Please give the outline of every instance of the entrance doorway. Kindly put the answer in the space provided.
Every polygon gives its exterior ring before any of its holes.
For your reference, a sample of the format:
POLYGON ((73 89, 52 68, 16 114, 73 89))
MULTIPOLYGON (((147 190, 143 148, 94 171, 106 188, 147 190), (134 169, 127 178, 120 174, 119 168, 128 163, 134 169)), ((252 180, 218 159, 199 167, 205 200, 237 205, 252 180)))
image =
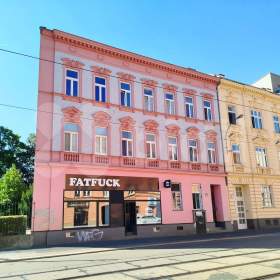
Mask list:
POLYGON ((242 230, 243 229, 247 229, 247 225, 245 208, 245 204, 244 200, 243 191, 242 187, 238 186, 240 187, 236 187, 236 201, 237 219, 238 229, 242 230))
POLYGON ((126 201, 125 204, 125 231, 126 235, 135 235, 137 234, 136 215, 136 202, 134 201, 126 201))
POLYGON ((219 185, 210 185, 211 193, 212 211, 213 217, 213 221, 216 227, 225 228, 224 216, 223 209, 223 203, 221 186, 219 185))

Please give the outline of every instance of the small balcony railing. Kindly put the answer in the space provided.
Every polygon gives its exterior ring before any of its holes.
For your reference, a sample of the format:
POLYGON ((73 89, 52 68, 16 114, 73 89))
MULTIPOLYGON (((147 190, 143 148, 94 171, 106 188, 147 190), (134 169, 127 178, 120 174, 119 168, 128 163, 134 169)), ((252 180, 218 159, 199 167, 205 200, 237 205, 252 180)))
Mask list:
POLYGON ((79 153, 64 152, 63 157, 64 161, 73 162, 79 162, 79 153))
MULTIPOLYGON (((139 158, 131 157, 111 156, 91 154, 78 153, 66 152, 52 152, 52 161, 57 162, 82 163, 93 165, 107 166, 112 167, 123 167, 146 168, 152 169, 171 170, 178 170, 186 172, 219 173, 223 173, 224 169, 223 165, 215 164, 211 164, 192 162, 174 161, 155 159, 139 158)), ((270 174, 272 169, 268 168, 262 168, 258 167, 256 171, 260 174, 270 174)))
POLYGON ((135 158, 134 158, 125 157, 121 159, 123 160, 122 162, 124 166, 134 166, 136 165, 136 161, 135 158))

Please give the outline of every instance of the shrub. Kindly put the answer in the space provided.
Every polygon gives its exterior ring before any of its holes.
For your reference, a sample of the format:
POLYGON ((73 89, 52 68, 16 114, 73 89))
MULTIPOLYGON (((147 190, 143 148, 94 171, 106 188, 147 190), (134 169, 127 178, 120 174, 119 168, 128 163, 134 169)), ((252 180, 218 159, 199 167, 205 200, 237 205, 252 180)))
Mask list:
POLYGON ((14 216, 0 216, 0 235, 10 235, 25 234, 26 230, 27 218, 25 215, 18 215, 14 216))

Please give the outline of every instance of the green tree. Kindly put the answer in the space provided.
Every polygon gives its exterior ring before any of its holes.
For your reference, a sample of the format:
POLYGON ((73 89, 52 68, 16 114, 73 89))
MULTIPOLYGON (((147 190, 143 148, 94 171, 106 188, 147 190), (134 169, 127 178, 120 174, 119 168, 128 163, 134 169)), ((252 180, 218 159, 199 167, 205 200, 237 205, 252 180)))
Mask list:
POLYGON ((30 134, 26 142, 26 143, 20 141, 20 137, 11 130, 0 125, 0 177, 14 164, 21 171, 23 175, 24 182, 28 185, 33 183, 34 166, 35 144, 35 134, 30 134))
POLYGON ((1 179, 0 180, 0 200, 1 204, 5 204, 12 203, 16 205, 21 201, 23 193, 26 189, 22 176, 21 172, 18 170, 14 164, 12 164, 12 167, 8 169, 1 179))

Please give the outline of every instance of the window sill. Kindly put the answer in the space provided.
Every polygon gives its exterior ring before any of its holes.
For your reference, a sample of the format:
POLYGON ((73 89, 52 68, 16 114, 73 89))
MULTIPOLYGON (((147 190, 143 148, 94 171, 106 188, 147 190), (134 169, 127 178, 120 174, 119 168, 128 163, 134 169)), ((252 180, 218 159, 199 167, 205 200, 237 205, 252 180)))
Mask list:
POLYGON ((135 109, 133 107, 129 107, 121 105, 119 105, 119 109, 120 111, 135 112, 135 109))

